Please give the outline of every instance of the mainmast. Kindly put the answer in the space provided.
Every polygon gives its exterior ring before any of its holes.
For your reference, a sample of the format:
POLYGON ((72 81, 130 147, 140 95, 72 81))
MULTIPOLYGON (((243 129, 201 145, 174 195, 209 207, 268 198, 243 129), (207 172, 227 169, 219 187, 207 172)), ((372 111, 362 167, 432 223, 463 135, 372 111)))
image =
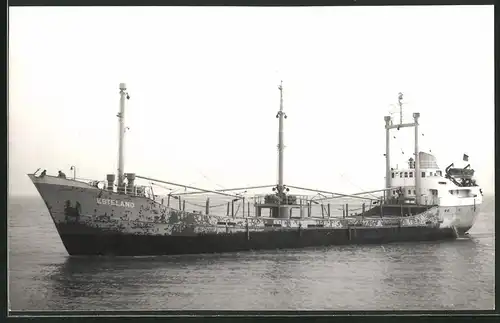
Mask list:
POLYGON ((420 188, 421 184, 420 183, 421 178, 420 169, 419 151, 418 144, 418 134, 419 136, 418 127, 418 120, 420 116, 420 112, 413 113, 414 123, 407 123, 403 124, 402 111, 402 103, 403 95, 400 91, 398 98, 398 102, 400 107, 400 124, 393 125, 391 122, 391 116, 384 116, 385 123, 386 135, 386 151, 385 155, 386 159, 386 189, 391 189, 391 178, 392 178, 390 166, 390 137, 389 133, 390 129, 395 129, 400 130, 400 128, 409 127, 415 127, 415 140, 414 144, 415 164, 415 202, 418 206, 420 203, 420 195, 421 197, 420 188))
POLYGON ((283 111, 283 93, 282 80, 278 87, 280 91, 280 109, 275 117, 279 118, 279 125, 278 148, 279 158, 278 173, 278 185, 277 187, 278 193, 283 193, 284 189, 283 182, 284 181, 283 176, 283 159, 284 143, 283 122, 283 118, 287 118, 286 114, 283 111))
POLYGON ((121 82, 119 86, 120 90, 120 109, 117 115, 119 122, 119 138, 118 161, 118 193, 125 193, 124 176, 124 141, 125 127, 124 123, 125 117, 125 100, 130 98, 128 93, 126 90, 126 84, 121 82))

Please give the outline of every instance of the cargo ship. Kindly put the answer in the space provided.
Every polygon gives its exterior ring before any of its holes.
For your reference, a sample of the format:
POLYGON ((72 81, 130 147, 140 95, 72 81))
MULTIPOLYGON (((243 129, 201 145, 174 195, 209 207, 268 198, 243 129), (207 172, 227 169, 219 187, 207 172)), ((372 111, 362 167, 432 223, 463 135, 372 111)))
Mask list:
POLYGON ((281 249, 353 244, 380 244, 394 242, 452 240, 465 235, 474 224, 482 202, 482 192, 474 178, 474 170, 468 165, 462 168, 449 165, 443 172, 433 155, 419 151, 418 144, 420 113, 413 113, 413 122, 394 124, 391 116, 385 116, 386 144, 386 157, 385 187, 377 191, 345 194, 284 184, 284 147, 283 132, 286 115, 283 108, 283 85, 279 84, 280 104, 276 117, 278 121, 278 182, 270 185, 218 190, 205 189, 171 182, 133 173, 124 173, 124 158, 125 104, 130 97, 125 84, 120 84, 118 165, 117 174, 108 174, 103 181, 77 179, 76 167, 72 167, 73 179, 60 172, 57 176, 37 171, 28 175, 44 201, 60 237, 69 255, 137 256, 232 252, 271 249, 281 249), (390 151, 390 130, 413 127, 415 131, 415 154, 404 168, 391 168, 390 151), (187 195, 204 195, 215 195, 228 199, 226 212, 215 213, 209 196, 200 211, 188 211, 185 206, 187 195), (139 180, 153 184, 180 187, 187 191, 160 196, 155 195, 151 185, 140 185, 139 180), (335 215, 329 202, 348 198, 362 205, 354 209, 352 204, 342 204, 342 213, 335 215), (269 193, 249 195, 241 193, 255 189, 267 189, 269 193), (366 193, 382 195, 368 198, 366 193), (306 191, 312 194, 297 194, 306 191), (238 203, 238 211, 233 209, 238 203))

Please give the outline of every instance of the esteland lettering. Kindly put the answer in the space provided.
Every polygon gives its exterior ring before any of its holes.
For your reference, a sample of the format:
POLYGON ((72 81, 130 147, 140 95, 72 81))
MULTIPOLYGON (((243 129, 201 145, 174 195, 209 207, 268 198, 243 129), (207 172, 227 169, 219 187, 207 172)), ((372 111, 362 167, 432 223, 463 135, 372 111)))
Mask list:
POLYGON ((135 208, 133 207, 135 206, 133 202, 118 201, 118 200, 107 199, 97 198, 97 204, 114 206, 131 208, 135 208))

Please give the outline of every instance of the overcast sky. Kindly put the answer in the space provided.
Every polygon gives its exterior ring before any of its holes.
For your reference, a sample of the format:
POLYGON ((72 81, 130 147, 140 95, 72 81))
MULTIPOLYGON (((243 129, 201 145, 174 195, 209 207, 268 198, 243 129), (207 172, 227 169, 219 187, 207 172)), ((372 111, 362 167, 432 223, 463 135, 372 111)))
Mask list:
MULTIPOLYGON (((484 190, 491 193, 494 187, 494 57, 493 6, 473 6, 402 7, 219 8, 215 7, 19 7, 9 8, 9 194, 37 194, 26 175, 40 167, 55 175, 60 168, 70 176, 70 165, 77 165, 78 177, 102 179, 109 173, 116 173, 118 128, 119 82, 126 82, 131 96, 126 109, 127 125, 125 171, 166 180, 210 188, 273 184, 277 181, 277 141, 279 98, 278 83, 283 79, 285 120, 285 183, 340 192, 354 192, 384 187, 385 149, 384 116, 396 108, 398 92, 404 92, 406 122, 416 110, 421 113, 421 150, 435 154, 442 169, 452 162, 459 163, 466 152, 484 190)), ((394 166, 404 164, 413 152, 413 128, 406 128, 394 134, 391 156, 394 166)))

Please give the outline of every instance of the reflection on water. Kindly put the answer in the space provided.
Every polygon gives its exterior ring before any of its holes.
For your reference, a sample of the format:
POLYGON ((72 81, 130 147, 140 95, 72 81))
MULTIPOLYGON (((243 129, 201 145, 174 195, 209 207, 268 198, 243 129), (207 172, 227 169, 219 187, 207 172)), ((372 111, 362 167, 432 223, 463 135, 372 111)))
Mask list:
POLYGON ((458 277, 470 277, 470 272, 477 271, 474 259, 464 254, 473 254, 477 246, 474 240, 468 239, 454 242, 435 243, 424 257, 413 250, 407 254, 402 254, 394 250, 385 254, 388 258, 387 265, 384 271, 385 277, 381 282, 386 290, 383 296, 391 298, 395 294, 410 300, 416 300, 426 308, 434 308, 438 306, 444 308, 453 308, 457 305, 464 306, 469 304, 459 300, 460 293, 454 293, 463 289, 461 285, 463 281, 458 277))
MULTIPOLYGON (((470 281, 477 276, 477 269, 485 265, 478 257, 477 242, 471 239, 452 242, 422 244, 418 247, 412 244, 403 244, 380 246, 351 246, 301 250, 288 250, 260 253, 247 252, 221 255, 201 255, 166 257, 124 258, 66 258, 63 263, 53 266, 51 273, 40 278, 49 283, 47 289, 50 295, 49 308, 92 309, 293 309, 405 309, 474 308, 484 304, 493 291, 492 277, 478 281, 470 281), (477 294, 480 288, 487 291, 482 296, 477 294)), ((490 309, 494 301, 490 298, 490 309)))
MULTIPOLYGON (((452 242, 404 243, 383 245, 349 246, 256 252, 246 252, 212 255, 196 255, 153 257, 68 257, 49 219, 24 213, 10 217, 9 294, 12 310, 122 310, 181 309, 280 309, 297 310, 317 309, 340 310, 441 309, 494 309, 494 233, 485 230, 471 234, 471 238, 452 242)), ((483 216, 477 228, 493 228, 486 221, 494 221, 491 213, 489 218, 483 216)), ((31 208, 38 213, 40 209, 31 208)))

